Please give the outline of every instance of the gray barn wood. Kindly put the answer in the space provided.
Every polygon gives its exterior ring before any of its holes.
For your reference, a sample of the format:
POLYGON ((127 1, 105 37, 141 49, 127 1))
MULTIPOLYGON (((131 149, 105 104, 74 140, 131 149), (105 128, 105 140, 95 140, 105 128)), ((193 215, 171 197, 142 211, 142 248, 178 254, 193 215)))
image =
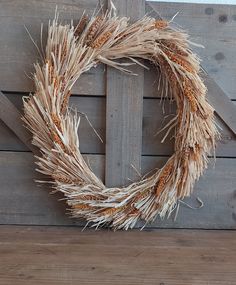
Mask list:
MULTIPOLYGON (((160 102, 161 93, 157 90, 158 74, 154 67, 147 64, 149 71, 137 68, 138 77, 129 77, 111 69, 106 71, 106 66, 100 65, 81 77, 74 89, 70 104, 86 115, 105 143, 100 141, 85 118, 82 118, 79 130, 81 149, 92 168, 104 181, 106 177, 111 177, 110 185, 126 183, 124 178, 138 178, 131 166, 131 162, 138 169, 141 165, 143 174, 156 167, 160 167, 173 151, 173 139, 169 139, 161 145, 162 134, 154 135, 172 117, 163 117, 175 113, 175 107, 165 100, 165 114, 161 113, 163 108, 160 102), (117 166, 109 167, 113 159, 117 160, 120 154, 128 158, 120 160, 127 168, 117 172, 117 166), (119 141, 115 140, 118 126, 123 133, 123 137, 119 135, 119 141), (115 119, 109 118, 119 106, 119 113, 115 119), (123 141, 123 148, 116 149, 123 141), (105 147, 108 139, 112 144, 105 147), (128 111, 128 116, 123 115, 128 111)), ((47 24, 48 20, 53 18, 56 2, 61 13, 61 21, 67 21, 71 18, 77 20, 85 8, 90 15, 97 5, 97 1, 47 1, 32 1, 30 6, 26 0, 22 0, 13 3, 5 1, 0 2, 1 23, 0 28, 0 88, 19 111, 22 107, 22 96, 33 90, 33 82, 28 76, 33 70, 33 64, 38 58, 37 52, 24 28, 25 24, 38 44, 40 40, 40 22, 47 24)), ((34 159, 27 146, 21 142, 11 130, 1 120, 0 125, 0 223, 7 224, 62 225, 83 224, 65 216, 65 203, 56 201, 62 196, 50 196, 48 187, 42 185, 38 187, 33 179, 39 176, 34 170, 34 159)), ((218 144, 216 152, 217 157, 215 169, 210 168, 197 184, 193 195, 188 202, 192 205, 199 206, 195 198, 199 196, 204 202, 204 208, 197 210, 192 210, 183 205, 180 208, 177 220, 157 221, 149 227, 198 228, 230 229, 235 228, 235 185, 236 141, 234 135, 227 125, 234 126, 235 117, 230 117, 234 109, 233 104, 229 109, 216 102, 227 119, 226 123, 217 117, 217 122, 221 127, 222 139, 218 144)), ((175 20, 190 31, 192 39, 205 45, 205 49, 194 48, 203 58, 203 67, 231 99, 235 100, 235 80, 233 48, 236 24, 233 16, 236 12, 235 7, 231 6, 178 4, 169 4, 149 2, 146 6, 146 12, 153 8, 169 20, 177 11, 182 11, 175 20)), ((207 81, 210 96, 221 97, 221 93, 207 81)), ((123 2, 124 10, 132 7, 132 13, 142 12, 133 6, 137 2, 131 1, 127 8, 123 2)), ((12 119, 14 125, 15 116, 20 114, 13 114, 12 119)))
MULTIPOLYGON (((32 65, 39 56, 26 31, 24 25, 28 28, 35 41, 40 45, 40 23, 44 22, 45 30, 49 19, 53 19, 56 3, 61 16, 61 20, 69 21, 72 18, 77 20, 84 10, 90 15, 97 6, 97 0, 84 1, 66 1, 59 0, 49 1, 33 1, 21 0, 15 2, 3 1, 0 3, 1 7, 0 12, 1 20, 0 31, 1 35, 0 42, 1 49, 0 58, 0 85, 2 91, 30 91, 34 90, 32 80, 30 79, 33 69, 32 65)), ((180 11, 175 21, 190 33, 193 41, 203 44, 205 48, 195 48, 196 52, 203 58, 202 65, 212 78, 216 80, 219 85, 230 98, 236 99, 234 82, 236 78, 235 65, 236 67, 236 59, 234 55, 235 31, 236 23, 234 15, 236 15, 236 7, 233 5, 215 5, 197 4, 165 3, 148 2, 148 6, 150 6, 160 13, 161 16, 170 19, 176 12, 180 11), (209 15, 209 11, 213 11, 209 15)), ((74 90, 77 94, 105 95, 105 87, 104 66, 99 69, 92 70, 80 80, 74 90)), ((148 13, 150 8, 146 8, 148 13)))
MULTIPOLYGON (((218 144, 216 151, 216 162, 211 157, 209 167, 194 187, 194 193, 179 204, 178 216, 175 210, 170 218, 162 221, 158 219, 146 227, 146 233, 135 230, 128 232, 113 232, 106 230, 80 232, 86 221, 70 219, 63 196, 59 194, 50 194, 51 190, 48 185, 35 183, 35 179, 44 179, 42 175, 35 171, 35 159, 31 151, 30 136, 24 129, 20 120, 22 109, 22 97, 35 89, 32 80, 33 64, 40 56, 25 29, 25 24, 40 49, 40 23, 44 23, 43 46, 45 46, 46 27, 48 20, 53 18, 56 5, 63 23, 68 23, 73 18, 76 23, 85 9, 87 14, 91 15, 95 9, 100 7, 98 2, 104 2, 106 7, 108 0, 40 0, 18 0, 16 1, 0 1, 0 89, 6 97, 0 96, 0 115, 5 122, 0 121, 0 284, 5 285, 93 284, 136 285, 140 284, 157 285, 195 284, 236 285, 235 262, 236 196, 236 139, 235 135, 236 65, 235 49, 236 33, 236 6, 224 5, 147 2, 144 8, 144 0, 113 0, 120 13, 129 15, 134 19, 146 13, 156 17, 158 13, 169 21, 179 10, 179 13, 172 24, 188 30, 193 41, 203 44, 205 49, 193 47, 203 60, 202 65, 212 80, 207 77, 206 81, 209 91, 208 97, 218 112, 215 119, 221 130, 222 139, 218 144), (205 204, 202 208, 196 209, 200 206, 198 198, 205 204)), ((150 70, 137 67, 133 69, 139 76, 128 76, 99 64, 81 77, 73 90, 70 105, 77 108, 81 113, 81 122, 79 130, 81 150, 85 159, 94 172, 109 185, 127 184, 128 178, 137 180, 137 175, 131 164, 144 174, 162 166, 173 152, 173 133, 161 144, 163 133, 155 135, 175 114, 175 104, 170 104, 168 98, 161 103, 161 92, 158 88, 159 72, 150 63, 144 62, 150 70), (103 143, 98 138, 83 114, 85 114, 102 139, 103 143)), ((141 228, 144 224, 140 221, 137 227, 141 228)))
MULTIPOLYGON (((0 151, 0 179, 1 183, 0 200, 0 224, 66 225, 81 224, 81 222, 72 219, 65 215, 66 209, 64 201, 57 201, 63 197, 59 195, 50 195, 50 188, 41 185, 40 187, 35 183, 33 179, 43 179, 40 175, 34 171, 35 166, 34 159, 31 153, 17 152, 8 152, 0 151)), ((176 228, 232 229, 236 228, 236 214, 235 212, 236 200, 235 196, 236 192, 236 159, 219 158, 216 160, 215 169, 211 163, 205 174, 195 186, 195 191, 191 198, 184 200, 193 207, 199 207, 196 197, 198 197, 203 201, 204 207, 198 210, 193 210, 181 204, 178 216, 176 221, 174 221, 174 214, 170 219, 163 221, 157 221, 153 224, 148 225, 149 227, 176 228)), ((105 157, 102 155, 87 155, 86 158, 89 164, 98 176, 104 181, 105 175, 105 157)), ((157 167, 162 167, 167 159, 166 157, 142 156, 142 168, 143 174, 147 173, 157 167)))
POLYGON ((236 75, 236 63, 235 50, 236 32, 235 34, 236 24, 235 18, 236 12, 236 5, 197 4, 175 3, 154 2, 148 1, 146 5, 147 12, 150 11, 150 7, 153 9, 163 17, 169 20, 178 12, 178 14, 174 21, 173 25, 187 30, 190 35, 191 41, 201 44, 206 48, 193 47, 196 52, 201 56, 202 60, 201 64, 207 72, 217 83, 231 99, 236 99, 235 85, 236 75))
MULTIPOLYGON (((1 19, 0 32, 0 45, 1 49, 0 56, 0 90, 5 91, 15 91, 26 92, 34 90, 32 78, 33 66, 34 62, 41 60, 40 55, 26 31, 26 27, 41 51, 40 30, 41 23, 44 23, 43 44, 45 44, 45 38, 48 21, 54 19, 56 5, 60 14, 59 20, 65 23, 70 23, 71 19, 77 22, 84 11, 91 15, 97 7, 97 0, 92 0, 88 1, 84 0, 76 2, 71 0, 66 1, 60 0, 56 0, 48 2, 47 0, 39 1, 34 1, 21 0, 19 1, 1 1, 0 6, 0 15, 1 19)), ((105 95, 105 85, 104 68, 102 65, 96 69, 92 69, 81 77, 74 88, 72 92, 91 95, 105 95)))
MULTIPOLYGON (((82 153, 93 154, 105 154, 106 132, 106 120, 105 116, 106 108, 106 97, 72 96, 70 102, 71 106, 76 107, 81 113, 81 123, 79 128, 80 138, 80 145, 82 153), (86 119, 82 114, 86 114, 89 120, 100 136, 103 141, 102 143, 86 119)), ((171 155, 174 150, 173 146, 174 142, 173 135, 173 131, 163 144, 161 143, 164 133, 156 134, 172 118, 172 116, 175 112, 175 105, 167 100, 162 102, 157 98, 145 98, 143 101, 142 136, 142 155, 171 155), (168 117, 164 119, 165 116, 169 116, 168 117)), ((219 125, 221 134, 221 140, 217 143, 216 153, 217 157, 236 157, 236 139, 234 135, 225 124, 217 116, 217 124, 219 125)), ((4 123, 0 120, 0 150, 23 151, 27 151, 29 150, 4 123)), ((22 112, 22 94, 13 93, 7 94, 7 98, 22 112)))
POLYGON ((0 93, 0 107, 1 105, 0 114, 1 120, 5 122, 6 126, 10 129, 14 131, 14 133, 24 144, 24 145, 32 151, 36 151, 34 147, 31 143, 31 135, 23 125, 22 119, 21 117, 21 113, 18 108, 16 108, 13 104, 9 104, 9 101, 7 97, 1 92, 0 93))
MULTIPOLYGON (((138 76, 128 76, 110 67, 107 68, 107 94, 106 117, 106 185, 110 186, 123 185, 137 179, 137 174, 134 169, 140 172, 141 168, 142 134, 142 121, 143 99, 143 68, 136 66, 131 69, 133 73, 138 73, 138 76)), ((132 22, 145 15, 145 0, 118 1, 116 0, 113 2, 117 9, 117 13, 120 15, 129 17, 132 22)))

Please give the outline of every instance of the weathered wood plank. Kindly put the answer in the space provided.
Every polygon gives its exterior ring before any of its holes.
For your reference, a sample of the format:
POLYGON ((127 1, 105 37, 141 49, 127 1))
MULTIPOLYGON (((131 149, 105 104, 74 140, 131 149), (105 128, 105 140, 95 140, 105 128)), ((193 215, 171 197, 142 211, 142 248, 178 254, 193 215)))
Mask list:
MULTIPOLYGON (((164 221, 157 219, 150 227, 185 228, 194 228, 227 229, 236 229, 236 184, 236 159, 217 158, 215 165, 212 158, 209 167, 199 181, 195 184, 194 191, 190 198, 183 199, 188 205, 198 208, 199 204, 197 198, 201 199, 204 206, 200 209, 193 210, 188 208, 187 206, 180 203, 180 206, 176 220, 175 222, 174 219, 175 213, 173 213, 172 218, 164 221)), ((155 167, 155 157, 149 157, 145 158, 147 164, 144 164, 144 170, 145 172, 155 167)))
POLYGON ((207 75, 204 75, 204 78, 207 85, 210 91, 209 98, 210 103, 215 107, 216 112, 227 125, 231 130, 234 134, 236 137, 236 106, 231 102, 229 98, 223 91, 216 83, 214 80, 207 75))
MULTIPOLYGON (((205 81, 209 91, 208 93, 208 97, 211 102, 212 102, 215 109, 217 113, 224 121, 227 125, 233 132, 236 136, 236 130, 235 126, 236 120, 236 108, 232 104, 229 97, 228 97, 218 85, 211 77, 209 74, 204 73, 203 76, 204 81, 205 81)), ((151 9, 152 5, 148 6, 146 6, 146 9, 151 9)), ((156 13, 155 10, 153 10, 153 13, 156 13)), ((223 55, 222 53, 219 54, 223 55)))
POLYGON ((0 226, 0 233, 1 242, 0 247, 1 254, 0 265, 0 284, 9 285, 53 284, 70 285, 79 284, 90 285, 94 284, 99 285, 111 284, 118 285, 138 285, 144 284, 148 285, 161 284, 174 285, 178 284, 187 285, 191 284, 198 285, 212 284, 217 285, 231 285, 236 284, 236 277, 235 268, 236 232, 230 231, 213 231, 161 230, 154 232, 142 232, 138 231, 128 232, 87 231, 81 232, 73 227, 20 227, 0 226))
MULTIPOLYGON (((134 171, 131 165, 139 171, 141 166, 142 134, 142 121, 143 99, 143 71, 141 67, 135 66, 132 71, 139 74, 137 77, 129 76, 109 67, 107 69, 107 96, 106 119, 106 183, 108 186, 125 185, 131 180, 137 179, 137 175, 134 171)), ((119 1, 113 1, 119 15, 128 16, 132 22, 141 17, 145 14, 145 4, 144 0, 135 0, 119 1)))
MULTIPOLYGON (((77 108, 78 111, 81 112, 81 121, 79 129, 80 139, 80 145, 82 153, 100 153, 105 154, 105 97, 94 97, 93 98, 84 96, 72 96, 70 100, 70 105, 77 108), (101 142, 100 140, 93 130, 89 122, 90 122, 104 142, 101 142), (86 114, 88 118, 88 121, 85 116, 86 114)), ((14 134, 0 119, 0 150, 30 151, 14 134)), ((6 94, 6 96, 14 105, 18 110, 23 113, 22 94, 6 94)), ((11 114, 11 112, 7 112, 10 114, 10 119, 16 119, 11 114)), ((20 119, 19 124, 23 124, 20 119)), ((29 143, 31 138, 29 134, 29 143)), ((18 131, 18 123, 17 125, 17 129, 18 131)))
MULTIPOLYGON (((33 180, 44 178, 34 170, 36 166, 34 162, 35 160, 31 153, 24 153, 20 152, 16 153, 8 152, 0 152, 0 194, 1 198, 0 215, 0 224, 40 224, 45 225, 52 224, 74 224, 75 221, 69 218, 66 214, 66 205, 61 201, 57 201, 63 197, 58 194, 53 198, 50 194, 51 189, 46 186, 39 185, 33 180)), ((104 156, 89 156, 84 156, 96 174, 104 180, 104 156)))
POLYGON ((201 64, 207 72, 217 83, 231 99, 236 99, 235 85, 236 77, 236 66, 235 47, 236 33, 235 35, 236 23, 235 19, 236 11, 236 5, 230 5, 199 4, 181 3, 173 3, 155 2, 148 1, 146 12, 150 11, 149 5, 163 17, 169 20, 178 12, 180 12, 175 19, 173 25, 187 30, 191 36, 191 40, 205 46, 205 49, 194 47, 192 48, 199 54, 202 59, 201 64))
MULTIPOLYGON (((46 225, 71 225, 75 224, 82 225, 78 221, 71 219, 65 214, 66 208, 63 201, 57 201, 62 196, 58 195, 49 195, 49 189, 42 186, 39 188, 33 180, 40 177, 34 170, 34 159, 31 153, 0 152, 0 224, 23 224, 46 225)), ((221 229, 236 229, 236 186, 236 159, 228 159, 218 158, 214 169, 211 165, 204 175, 196 185, 194 195, 185 201, 194 206, 199 206, 195 197, 199 197, 204 203, 204 207, 198 210, 192 210, 181 204, 178 216, 174 223, 174 215, 168 220, 158 221, 148 227, 175 228, 192 228, 221 229)), ((96 174, 104 180, 105 160, 104 156, 94 155, 87 156, 91 166, 94 170, 96 174)), ((161 167, 165 162, 167 158, 163 157, 143 157, 142 158, 142 164, 143 174, 157 167, 161 167)))
POLYGON ((36 148, 31 144, 31 134, 23 127, 23 123, 21 119, 21 114, 19 111, 9 100, 1 91, 0 93, 0 118, 7 126, 9 128, 14 132, 17 136, 31 151, 35 152, 36 148))
MULTIPOLYGON (((71 18, 77 20, 84 10, 91 14, 98 4, 97 0, 88 1, 82 0, 77 2, 71 0, 66 2, 62 0, 46 1, 31 1, 30 4, 26 0, 14 1, 2 1, 0 4, 0 35, 0 86, 1 90, 10 91, 34 91, 33 82, 29 77, 33 71, 33 63, 40 58, 23 25, 27 27, 35 40, 40 46, 40 25, 43 21, 45 28, 49 20, 53 18, 56 5, 58 6, 62 21, 69 21, 71 18)), ((203 58, 202 64, 211 77, 216 80, 219 85, 230 98, 236 98, 235 87, 236 71, 235 73, 236 59, 234 55, 235 29, 236 24, 235 19, 236 10, 235 6, 225 5, 196 4, 176 3, 161 3, 147 2, 164 17, 170 19, 176 12, 180 11, 175 21, 190 32, 192 40, 205 45, 206 49, 195 48, 196 52, 203 58)), ((105 95, 104 65, 88 72, 78 82, 74 90, 75 93, 95 95, 105 95)), ((149 97, 157 94, 148 77, 155 78, 157 75, 145 71, 145 82, 144 95, 149 97)), ((43 34, 46 35, 46 29, 43 34)))
MULTIPOLYGON (((18 1, 1 1, 0 6, 0 90, 7 91, 34 91, 33 81, 29 78, 34 71, 33 67, 33 63, 40 60, 40 57, 24 26, 25 25, 41 50, 40 37, 40 27, 42 22, 44 24, 43 41, 43 46, 45 45, 46 29, 49 19, 52 20, 54 17, 56 6, 60 14, 60 20, 63 22, 70 22, 71 19, 78 21, 84 10, 91 15, 95 9, 99 7, 97 0, 85 1, 87 0, 72 1, 54 0, 49 2, 45 0, 41 1, 34 0, 30 2, 26 0, 18 1)), ((97 68, 91 70, 85 74, 83 74, 76 84, 73 90, 74 93, 98 95, 105 95, 104 65, 97 68)))
MULTIPOLYGON (((171 140, 172 133, 170 134, 170 138, 163 143, 161 143, 164 134, 162 133, 155 135, 172 117, 170 116, 164 119, 164 116, 170 115, 175 113, 175 104, 170 105, 168 100, 164 100, 164 108, 159 99, 150 98, 143 101, 142 146, 142 155, 168 155, 172 154, 174 149, 173 146, 174 141, 173 138, 171 140), (163 115, 163 108, 165 112, 163 115)), ((99 154, 104 154, 105 152, 106 129, 105 125, 106 99, 101 97, 72 96, 70 102, 71 105, 75 107, 80 111, 86 114, 93 126, 103 139, 103 144, 98 138, 84 117, 81 118, 81 122, 79 130, 80 134, 80 145, 82 153, 99 154)), ((234 135, 222 121, 217 116, 217 123, 221 128, 221 133, 222 139, 217 143, 216 155, 222 157, 236 157, 236 139, 234 135)), ((28 149, 0 119, 0 150, 23 151, 27 151, 28 149)), ((20 111, 22 107, 22 99, 20 94, 7 94, 7 96, 20 111)))
MULTIPOLYGON (((163 108, 160 100, 153 99, 144 99, 143 120, 143 144, 142 155, 169 155, 173 153, 174 149, 174 141, 173 132, 171 132, 169 136, 164 143, 161 143, 162 139, 164 136, 165 132, 160 133, 155 135, 161 128, 165 126, 172 117, 171 114, 175 115, 175 104, 170 105, 168 100, 163 102, 164 106, 163 108), (164 114, 162 113, 164 108, 164 114), (165 115, 167 117, 164 119, 165 115)), ((236 139, 234 134, 216 114, 216 122, 219 127, 219 130, 221 134, 221 140, 217 142, 216 155, 220 157, 236 157, 236 139)), ((230 103, 233 105, 234 102, 230 103)))

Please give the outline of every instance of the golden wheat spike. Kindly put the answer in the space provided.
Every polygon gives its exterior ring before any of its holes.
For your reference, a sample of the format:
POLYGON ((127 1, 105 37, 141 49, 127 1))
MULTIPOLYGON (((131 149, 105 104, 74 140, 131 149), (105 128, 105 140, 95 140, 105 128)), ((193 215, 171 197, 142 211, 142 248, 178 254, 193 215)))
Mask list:
POLYGON ((183 83, 183 93, 185 97, 187 97, 188 100, 191 106, 192 111, 195 112, 197 111, 197 105, 195 95, 195 91, 193 87, 192 86, 192 85, 188 78, 187 80, 185 79, 183 83))
POLYGON ((108 31, 102 34, 98 37, 97 38, 90 46, 93 48, 98 49, 100 48, 111 38, 112 34, 110 31, 108 31))
POLYGON ((154 27, 157 29, 164 29, 168 27, 168 22, 165 20, 156 20, 154 24, 154 27))
POLYGON ((96 34, 97 33, 100 26, 103 20, 103 17, 99 16, 97 16, 91 25, 88 31, 85 42, 86 42, 87 46, 88 44, 89 46, 94 39, 96 34))
POLYGON ((80 36, 84 30, 88 22, 88 17, 87 15, 83 15, 75 29, 75 32, 74 33, 76 37, 80 37, 80 36))

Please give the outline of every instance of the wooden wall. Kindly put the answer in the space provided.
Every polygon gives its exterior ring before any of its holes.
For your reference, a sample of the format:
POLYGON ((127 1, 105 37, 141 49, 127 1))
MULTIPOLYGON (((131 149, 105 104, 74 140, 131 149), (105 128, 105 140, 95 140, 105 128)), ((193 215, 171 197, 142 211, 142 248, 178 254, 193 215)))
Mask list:
MULTIPOLYGON (((79 130, 81 139, 81 150, 95 172, 108 184, 126 183, 131 179, 137 179, 136 174, 130 165, 131 161, 144 173, 162 165, 173 151, 173 139, 161 144, 162 135, 153 136, 168 120, 175 111, 175 106, 164 100, 165 115, 157 89, 157 74, 151 66, 149 72, 137 67, 138 77, 132 78, 101 65, 82 76, 74 88, 71 104, 87 115, 92 124, 103 139, 104 143, 99 140, 86 120, 82 117, 82 122, 79 130), (122 117, 123 113, 129 111, 130 105, 136 97, 135 110, 126 117, 122 117), (122 91, 128 89, 123 86, 129 86, 130 101, 126 105, 127 95, 122 91), (126 128, 118 124, 120 118, 126 123, 126 128)), ((0 1, 0 88, 20 111, 22 107, 22 96, 33 90, 31 75, 33 71, 33 63, 40 58, 24 26, 26 26, 35 41, 40 45, 40 23, 44 23, 44 40, 48 20, 54 17, 55 8, 57 4, 62 21, 77 20, 84 10, 91 15, 99 1, 73 0, 32 1, 20 0, 18 1, 0 1)), ((57 195, 51 196, 49 188, 37 185, 34 181, 39 176, 34 170, 34 158, 29 150, 1 120, 0 123, 0 224, 64 225, 83 224, 83 221, 75 221, 65 215, 66 207, 63 201, 58 201, 61 197, 57 195)), ((217 83, 234 104, 236 100, 236 60, 235 53, 236 6, 210 5, 150 2, 138 0, 140 9, 136 11, 141 17, 145 12, 155 16, 157 12, 169 20, 178 12, 173 24, 188 30, 193 40, 204 45, 206 49, 194 48, 202 58, 202 66, 217 83)), ((212 162, 205 174, 196 185, 194 195, 185 201, 194 207, 198 207, 197 196, 204 202, 204 207, 196 211, 181 204, 176 222, 173 217, 166 221, 157 221, 149 227, 182 228, 229 229, 236 228, 236 140, 234 134, 218 116, 217 121, 222 130, 222 139, 218 144, 216 152, 217 157, 215 167, 212 162)), ((128 5, 122 5, 117 1, 121 14, 129 14, 133 20, 137 15, 131 14, 137 2, 130 0, 128 5)), ((212 97, 216 91, 213 86, 209 86, 209 93, 212 97)))

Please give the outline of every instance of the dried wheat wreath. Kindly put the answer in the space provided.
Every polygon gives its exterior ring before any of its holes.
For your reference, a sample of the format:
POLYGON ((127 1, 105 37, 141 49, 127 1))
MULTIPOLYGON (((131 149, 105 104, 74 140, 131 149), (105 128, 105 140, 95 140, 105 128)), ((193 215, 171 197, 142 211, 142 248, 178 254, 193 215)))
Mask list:
POLYGON ((33 135, 32 143, 40 149, 42 155, 37 158, 38 171, 50 177, 54 189, 63 193, 71 211, 73 217, 84 218, 95 226, 109 225, 115 229, 126 229, 134 227, 140 218, 147 222, 153 221, 158 215, 162 218, 170 213, 174 208, 178 200, 190 195, 195 181, 200 177, 207 165, 209 151, 215 148, 215 141, 218 134, 214 120, 214 110, 207 102, 205 97, 206 88, 199 75, 200 68, 198 57, 190 50, 188 36, 184 32, 170 27, 169 22, 152 18, 147 16, 130 25, 126 17, 118 18, 112 9, 101 16, 95 15, 89 20, 86 16, 82 16, 77 26, 58 24, 58 15, 49 26, 47 43, 43 64, 35 64, 34 80, 36 88, 35 94, 24 99, 24 122, 33 135), (160 69, 166 92, 172 95, 177 105, 177 115, 167 124, 168 132, 171 128, 175 128, 175 152, 168 160, 164 166, 149 177, 121 188, 107 188, 88 166, 80 153, 78 136, 79 118, 74 111, 68 108, 68 101, 71 94, 71 89, 81 74, 100 63, 104 63, 126 72, 127 63, 118 63, 115 59, 126 58, 131 62, 139 64, 137 58, 148 60, 160 69))

